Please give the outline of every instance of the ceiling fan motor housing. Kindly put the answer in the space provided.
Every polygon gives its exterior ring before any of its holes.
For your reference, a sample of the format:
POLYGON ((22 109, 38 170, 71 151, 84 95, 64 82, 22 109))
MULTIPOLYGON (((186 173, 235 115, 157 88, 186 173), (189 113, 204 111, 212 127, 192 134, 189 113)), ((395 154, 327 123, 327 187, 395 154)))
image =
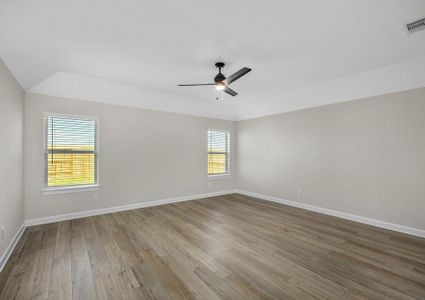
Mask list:
POLYGON ((215 83, 220 82, 226 79, 226 78, 221 72, 217 74, 214 79, 215 83))
POLYGON ((226 78, 221 72, 221 68, 225 66, 226 65, 222 62, 218 62, 214 65, 219 69, 219 73, 215 76, 214 80, 216 84, 217 83, 220 82, 226 79, 226 78))

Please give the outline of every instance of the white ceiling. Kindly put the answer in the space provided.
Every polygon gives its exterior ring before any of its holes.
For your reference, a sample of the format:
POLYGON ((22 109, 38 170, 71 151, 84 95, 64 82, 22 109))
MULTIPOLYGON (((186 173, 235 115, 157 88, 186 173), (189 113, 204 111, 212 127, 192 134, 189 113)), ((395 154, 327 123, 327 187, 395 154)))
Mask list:
POLYGON ((404 24, 425 16, 425 0, 304 0, 290 1, 256 0, 212 1, 190 0, 171 1, 111 0, 1 0, 0 5, 0 55, 23 87, 31 92, 190 114, 237 120, 425 86, 425 31, 409 35, 404 28, 404 24), (215 101, 216 93, 213 87, 176 87, 180 83, 196 83, 211 82, 216 72, 214 63, 221 60, 227 63, 223 74, 228 75, 245 66, 254 70, 231 86, 240 94, 234 98, 225 94, 223 101, 215 101))

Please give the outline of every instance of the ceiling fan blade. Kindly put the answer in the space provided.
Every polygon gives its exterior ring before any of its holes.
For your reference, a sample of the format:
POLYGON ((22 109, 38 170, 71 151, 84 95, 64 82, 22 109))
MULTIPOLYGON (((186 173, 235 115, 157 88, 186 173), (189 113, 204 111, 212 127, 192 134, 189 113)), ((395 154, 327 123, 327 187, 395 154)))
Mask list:
POLYGON ((210 83, 206 84, 180 84, 177 86, 208 86, 215 85, 215 83, 210 83))
POLYGON ((243 76, 252 70, 252 69, 245 67, 243 68, 231 75, 227 77, 228 78, 224 81, 228 84, 229 84, 243 76))
POLYGON ((238 93, 232 89, 226 86, 224 90, 222 91, 226 92, 226 93, 231 95, 234 96, 238 95, 238 93))

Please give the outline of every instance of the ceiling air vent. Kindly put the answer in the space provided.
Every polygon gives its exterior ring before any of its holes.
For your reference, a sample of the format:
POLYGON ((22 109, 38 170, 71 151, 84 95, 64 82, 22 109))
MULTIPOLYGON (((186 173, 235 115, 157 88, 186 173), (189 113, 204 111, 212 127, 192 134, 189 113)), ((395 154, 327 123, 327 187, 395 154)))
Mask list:
POLYGON ((418 20, 414 22, 412 22, 406 25, 406 27, 409 33, 413 33, 418 31, 423 30, 425 29, 425 18, 418 20))

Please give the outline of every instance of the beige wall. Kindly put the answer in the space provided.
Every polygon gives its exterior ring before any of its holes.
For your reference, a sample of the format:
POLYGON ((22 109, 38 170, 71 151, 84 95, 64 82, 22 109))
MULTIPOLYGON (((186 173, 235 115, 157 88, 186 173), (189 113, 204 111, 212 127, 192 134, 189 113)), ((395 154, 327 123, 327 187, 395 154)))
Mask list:
POLYGON ((190 195, 194 195, 228 190, 234 188, 235 168, 235 160, 231 156, 232 177, 224 179, 207 179, 207 128, 231 130, 232 150, 235 150, 235 123, 227 121, 140 109, 39 95, 27 93, 25 101, 25 210, 27 219, 37 218, 88 210, 117 206, 190 195), (43 112, 51 112, 98 116, 100 129, 100 181, 99 200, 93 202, 93 192, 85 192, 57 195, 44 195, 40 192, 43 187, 43 112))
POLYGON ((0 58, 0 227, 5 226, 5 235, 4 239, 0 239, 0 257, 3 255, 7 247, 23 223, 24 219, 23 186, 23 109, 24 93, 10 72, 0 58))
POLYGON ((233 122, 103 104, 30 94, 26 94, 25 109, 25 204, 26 218, 30 219, 82 211, 183 196, 230 190, 234 188, 281 198, 406 226, 425 229, 425 144, 425 88, 405 92, 319 107, 239 122, 233 122), (93 192, 86 192, 58 195, 43 195, 42 112, 56 112, 100 116, 100 181, 99 200, 93 202, 93 192), (232 177, 225 179, 207 180, 206 132, 208 128, 222 128, 231 130, 232 140, 232 177), (302 189, 302 196, 297 194, 297 189, 302 189))
POLYGON ((425 88, 405 92, 308 109, 261 118, 237 122, 238 144, 237 158, 238 162, 238 189, 305 203, 321 207, 421 229, 425 229, 425 88), (297 189, 302 189, 302 195, 298 196, 297 189))

